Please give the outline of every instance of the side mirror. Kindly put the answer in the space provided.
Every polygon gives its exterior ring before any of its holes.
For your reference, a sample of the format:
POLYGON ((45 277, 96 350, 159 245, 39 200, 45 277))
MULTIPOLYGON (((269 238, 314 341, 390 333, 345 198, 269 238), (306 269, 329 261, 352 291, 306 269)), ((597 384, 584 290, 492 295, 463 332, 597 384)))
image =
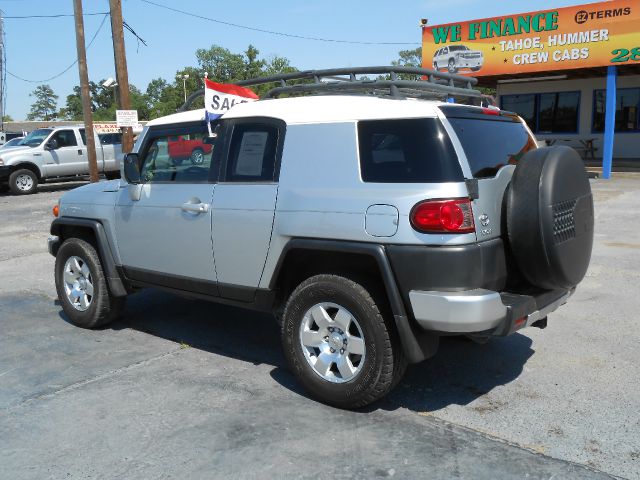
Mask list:
POLYGON ((141 182, 139 166, 139 159, 138 154, 134 153, 127 153, 124 158, 124 175, 127 182, 131 184, 138 184, 141 182))
POLYGON ((54 139, 51 139, 46 143, 45 148, 47 150, 54 150, 58 148, 58 144, 57 139, 53 138, 54 139))

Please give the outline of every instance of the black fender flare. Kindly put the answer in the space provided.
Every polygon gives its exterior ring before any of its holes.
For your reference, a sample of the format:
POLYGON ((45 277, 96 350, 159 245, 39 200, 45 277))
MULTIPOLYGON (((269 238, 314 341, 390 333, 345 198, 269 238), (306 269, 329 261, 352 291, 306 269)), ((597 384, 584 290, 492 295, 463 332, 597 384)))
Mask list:
POLYGON ((410 321, 384 246, 379 244, 315 239, 303 239, 298 238, 289 240, 283 249, 270 281, 269 289, 275 289, 280 272, 288 253, 294 250, 304 250, 366 255, 372 257, 378 266, 394 319, 395 325, 407 360, 411 363, 418 363, 434 355, 438 348, 439 337, 421 330, 410 321))
MULTIPOLYGON (((109 288, 112 294, 117 297, 127 296, 128 292, 118 272, 114 258, 103 224, 97 220, 64 216, 54 219, 50 228, 50 233, 62 240, 62 233, 63 227, 67 226, 91 229, 96 238, 98 253, 102 262, 109 288)), ((55 256, 60 245, 62 245, 60 240, 55 246, 53 246, 51 252, 55 256)))

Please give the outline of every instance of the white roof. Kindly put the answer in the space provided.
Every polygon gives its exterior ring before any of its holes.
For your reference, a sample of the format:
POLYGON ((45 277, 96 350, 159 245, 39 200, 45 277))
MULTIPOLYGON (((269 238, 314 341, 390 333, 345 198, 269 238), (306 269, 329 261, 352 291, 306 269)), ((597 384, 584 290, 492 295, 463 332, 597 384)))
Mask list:
POLYGON ((147 122, 146 126, 152 126, 179 123, 200 121, 204 121, 204 107, 203 109, 181 112, 157 118, 148 122, 147 122))
MULTIPOLYGON (((428 100, 383 98, 370 96, 327 95, 314 96, 261 100, 236 105, 224 115, 224 118, 267 117, 280 119, 290 124, 339 122, 374 119, 436 117, 435 107, 443 104, 441 102, 428 100)), ((204 109, 182 112, 159 118, 148 122, 147 126, 198 121, 204 120, 204 109)))

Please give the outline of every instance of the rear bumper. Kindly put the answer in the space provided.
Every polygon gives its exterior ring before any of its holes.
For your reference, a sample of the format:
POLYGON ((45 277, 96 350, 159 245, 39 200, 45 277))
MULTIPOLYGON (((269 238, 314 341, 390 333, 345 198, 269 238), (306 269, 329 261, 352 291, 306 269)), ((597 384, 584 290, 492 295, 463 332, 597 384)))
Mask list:
POLYGON ((425 330, 448 333, 482 333, 501 336, 508 335, 521 328, 529 326, 545 317, 567 301, 574 290, 557 290, 528 294, 504 292, 500 293, 482 289, 455 292, 411 291, 409 297, 414 316, 419 326, 425 330))

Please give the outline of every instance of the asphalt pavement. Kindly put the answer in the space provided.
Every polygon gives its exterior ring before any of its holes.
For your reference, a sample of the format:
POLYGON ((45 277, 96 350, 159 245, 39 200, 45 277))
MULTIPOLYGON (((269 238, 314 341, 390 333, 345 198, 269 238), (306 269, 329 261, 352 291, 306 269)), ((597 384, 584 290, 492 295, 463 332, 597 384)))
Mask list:
POLYGON ((53 281, 53 258, 45 251, 52 206, 65 191, 79 184, 44 185, 36 196, 18 197, 0 193, 0 459, 0 479, 83 478, 385 478, 574 478, 579 479, 621 477, 640 480, 640 376, 637 319, 640 302, 637 285, 640 269, 640 174, 620 174, 610 181, 593 181, 596 202, 596 243, 589 273, 570 302, 550 316, 547 330, 531 329, 481 345, 459 338, 444 339, 437 357, 411 368, 397 389, 382 401, 362 411, 348 412, 325 406, 307 397, 285 366, 276 325, 269 316, 149 290, 129 297, 123 319, 104 329, 89 332, 70 325, 57 302, 53 281))

